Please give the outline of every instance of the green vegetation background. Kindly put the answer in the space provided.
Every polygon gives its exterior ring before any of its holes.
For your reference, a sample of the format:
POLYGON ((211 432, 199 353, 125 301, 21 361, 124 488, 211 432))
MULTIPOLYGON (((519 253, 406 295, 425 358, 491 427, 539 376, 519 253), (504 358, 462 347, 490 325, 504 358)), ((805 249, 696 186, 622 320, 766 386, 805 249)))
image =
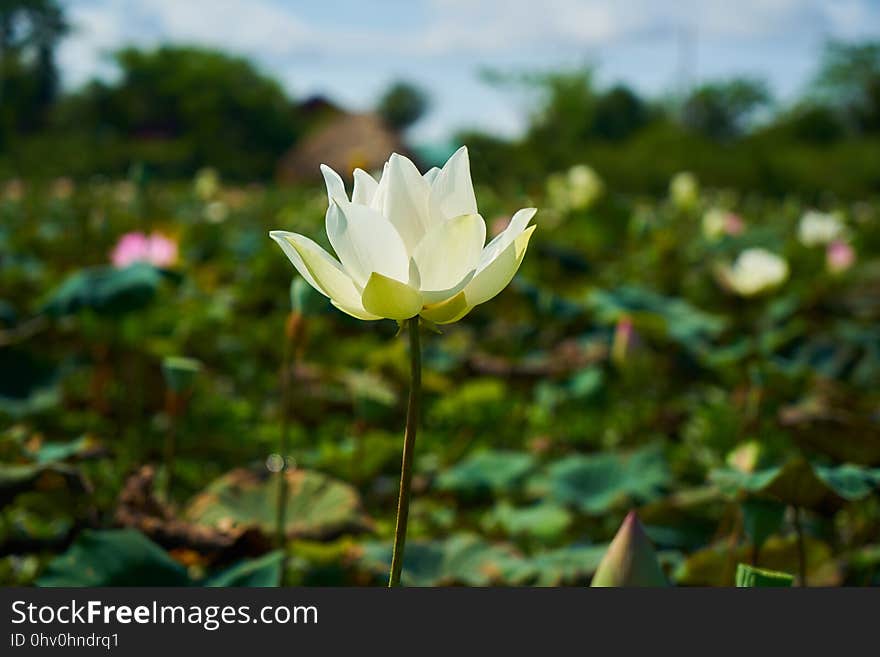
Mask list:
MULTIPOLYGON (((520 206, 539 206, 538 230, 519 276, 507 291, 440 335, 425 335, 425 414, 417 449, 415 490, 405 584, 586 584, 628 509, 637 508, 670 580, 679 584, 732 584, 737 561, 805 575, 809 584, 880 584, 880 328, 880 232, 878 120, 880 108, 878 45, 830 46, 813 89, 792 107, 774 107, 760 83, 738 80, 710 84, 675 102, 648 101, 623 88, 596 89, 585 71, 502 79, 534 96, 535 110, 527 135, 514 142, 467 134, 481 209, 491 227, 520 206), (764 247, 787 258, 790 278, 775 290, 743 299, 724 289, 717 272, 748 247, 764 247), (798 240, 798 222, 811 207, 837 213, 857 257, 842 274, 829 272, 825 251, 798 240), (586 161, 605 183, 573 203, 564 172, 586 161), (702 216, 713 208, 737 214, 747 229, 716 238, 703 233, 702 216), (668 197, 669 178, 680 169, 694 171, 703 187, 688 199, 668 197)), ((287 583, 376 584, 385 577, 395 504, 407 370, 406 347, 392 322, 358 323, 301 289, 289 295, 293 269, 266 234, 278 227, 320 237, 327 195, 316 184, 283 189, 271 183, 278 157, 310 129, 279 85, 242 60, 186 47, 121 52, 119 80, 58 95, 51 46, 65 29, 51 2, 29 2, 44 28, 25 39, 0 11, 2 54, 0 272, 0 584, 275 585, 283 562, 273 545, 274 478, 270 472, 285 414, 291 427, 287 583), (159 230, 180 244, 180 263, 164 271, 145 264, 117 270, 106 264, 120 235, 159 230), (203 364, 185 395, 161 366, 168 356, 188 356, 203 364), (175 479, 166 497, 162 450, 170 430, 177 438, 175 479), (282 363, 289 362, 289 408, 282 408, 282 363)), ((414 90, 397 89, 383 102, 383 116, 404 127, 425 108, 414 90)))

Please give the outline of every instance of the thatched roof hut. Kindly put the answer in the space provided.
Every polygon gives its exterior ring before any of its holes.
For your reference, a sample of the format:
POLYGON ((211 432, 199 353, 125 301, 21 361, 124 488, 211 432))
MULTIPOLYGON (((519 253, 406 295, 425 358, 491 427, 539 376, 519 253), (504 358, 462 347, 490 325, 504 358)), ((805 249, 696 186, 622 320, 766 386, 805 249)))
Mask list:
POLYGON ((345 177, 350 177, 352 170, 357 167, 370 171, 380 169, 393 151, 412 157, 398 133, 386 125, 380 117, 374 114, 356 114, 342 113, 323 122, 282 157, 279 163, 277 175, 280 182, 293 183, 320 179, 319 164, 326 164, 345 177))

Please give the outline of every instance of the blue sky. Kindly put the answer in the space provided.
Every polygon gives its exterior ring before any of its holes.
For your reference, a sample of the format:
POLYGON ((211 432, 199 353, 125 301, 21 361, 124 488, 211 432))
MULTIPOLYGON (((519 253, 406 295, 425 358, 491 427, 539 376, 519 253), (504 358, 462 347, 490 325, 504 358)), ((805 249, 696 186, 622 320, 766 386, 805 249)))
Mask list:
POLYGON ((65 85, 72 88, 93 76, 112 76, 106 53, 125 44, 192 43, 217 47, 251 57, 261 67, 279 79, 296 98, 321 92, 355 109, 368 109, 391 80, 404 78, 420 84, 432 95, 433 111, 412 130, 417 141, 439 141, 457 128, 476 127, 502 134, 514 134, 522 128, 529 111, 529 99, 510 90, 493 88, 480 80, 480 70, 525 71, 594 63, 601 83, 623 81, 652 96, 708 79, 743 73, 765 78, 782 101, 801 91, 814 70, 823 43, 829 38, 848 40, 880 37, 880 0, 616 0, 350 0, 299 2, 288 0, 68 0, 64 3, 75 29, 62 46, 59 58, 65 85))

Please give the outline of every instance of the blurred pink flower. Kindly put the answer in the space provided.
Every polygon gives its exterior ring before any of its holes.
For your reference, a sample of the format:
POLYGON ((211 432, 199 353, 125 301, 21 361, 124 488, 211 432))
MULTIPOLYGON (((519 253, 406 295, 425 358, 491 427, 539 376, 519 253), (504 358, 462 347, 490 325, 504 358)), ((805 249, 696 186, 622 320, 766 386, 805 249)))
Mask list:
POLYGON ((826 264, 830 272, 835 273, 842 273, 851 267, 854 263, 856 259, 856 255, 852 246, 844 240, 836 240, 829 243, 826 252, 826 264))
POLYGON ((741 216, 734 213, 726 213, 724 220, 724 232, 728 235, 733 236, 741 234, 745 229, 745 223, 741 216))
POLYGON ((510 215, 499 215, 492 219, 490 223, 490 236, 494 237, 503 232, 510 222, 510 215))
POLYGON ((134 262, 139 261, 147 260, 149 251, 149 238, 141 232, 133 232, 123 235, 117 243, 111 255, 112 263, 117 267, 124 267, 134 262))
POLYGON ((617 365, 622 365, 625 359, 635 337, 633 323, 629 316, 624 315, 619 318, 615 328, 612 344, 612 359, 617 365))
POLYGON ((155 232, 148 236, 140 232, 131 232, 122 236, 112 251, 111 260, 114 266, 121 268, 126 267, 136 262, 145 262, 158 267, 165 267, 173 265, 177 261, 178 253, 178 246, 175 241, 159 233, 155 232))
POLYGON ((744 232, 746 225, 742 217, 732 212, 717 208, 711 208, 703 215, 702 224, 702 230, 705 237, 713 241, 719 239, 724 235, 735 236, 744 232))

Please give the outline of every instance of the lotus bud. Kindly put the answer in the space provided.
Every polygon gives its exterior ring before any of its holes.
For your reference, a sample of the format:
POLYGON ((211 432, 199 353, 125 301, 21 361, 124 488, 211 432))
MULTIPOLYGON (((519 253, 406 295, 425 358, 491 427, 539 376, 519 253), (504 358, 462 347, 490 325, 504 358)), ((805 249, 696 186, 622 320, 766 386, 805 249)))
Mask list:
POLYGON ((727 465, 742 472, 753 472, 757 469, 763 454, 762 444, 757 441, 749 441, 739 445, 729 452, 726 458, 727 465))
POLYGON ((583 209, 589 207, 600 197, 604 190, 604 184, 596 172, 589 166, 583 164, 572 167, 568 173, 569 194, 571 207, 575 209, 583 209))
POLYGON ((619 366, 623 364, 632 342, 634 335, 633 323, 629 316, 624 315, 620 317, 616 325, 612 345, 612 361, 619 366))
POLYGON ((681 172, 674 175, 670 182, 669 192, 671 200, 676 207, 683 210, 689 209, 695 206, 699 200, 699 184, 694 174, 690 172, 681 172))
POLYGON ((635 511, 630 511, 612 541, 593 578, 591 586, 596 587, 664 587, 669 585, 658 561, 656 551, 645 533, 635 511))
POLYGON ((852 246, 844 240, 835 240, 828 245, 826 252, 826 265, 829 272, 833 274, 839 274, 845 272, 855 263, 856 255, 852 246))
POLYGON ((228 218, 229 212, 229 208, 222 200, 215 200, 206 204, 204 208, 204 218, 210 223, 216 224, 224 222, 228 218))
POLYGON ((726 235, 734 236, 742 234, 745 230, 746 225, 744 220, 740 215, 730 212, 725 214, 724 223, 724 231, 726 235))
POLYGON ((203 168, 197 172, 194 182, 194 190, 199 199, 206 202, 214 198, 218 192, 220 187, 219 174, 212 168, 203 168))

